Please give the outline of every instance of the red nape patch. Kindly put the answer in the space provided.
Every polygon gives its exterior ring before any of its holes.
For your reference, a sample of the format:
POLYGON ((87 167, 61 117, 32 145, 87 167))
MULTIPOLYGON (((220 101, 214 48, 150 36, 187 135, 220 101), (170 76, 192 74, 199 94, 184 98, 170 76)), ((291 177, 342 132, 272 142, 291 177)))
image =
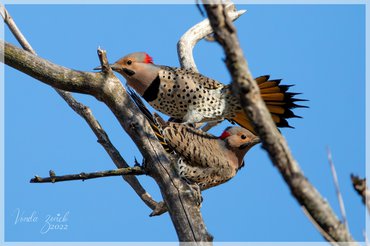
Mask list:
POLYGON ((151 57, 147 54, 145 54, 145 57, 144 62, 147 63, 152 63, 153 65, 153 61, 152 57, 151 57))
POLYGON ((225 131, 224 131, 219 138, 222 140, 223 140, 231 135, 229 132, 225 131))

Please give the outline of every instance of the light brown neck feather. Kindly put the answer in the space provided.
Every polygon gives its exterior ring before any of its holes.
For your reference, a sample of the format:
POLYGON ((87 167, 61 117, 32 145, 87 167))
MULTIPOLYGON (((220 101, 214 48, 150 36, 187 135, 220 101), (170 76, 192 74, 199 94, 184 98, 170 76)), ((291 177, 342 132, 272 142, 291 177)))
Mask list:
POLYGON ((135 71, 135 74, 131 76, 124 75, 130 87, 131 87, 138 93, 142 96, 146 90, 148 88, 158 75, 158 73, 160 69, 161 68, 152 64, 138 63, 140 64, 136 64, 133 68, 133 71, 135 71))

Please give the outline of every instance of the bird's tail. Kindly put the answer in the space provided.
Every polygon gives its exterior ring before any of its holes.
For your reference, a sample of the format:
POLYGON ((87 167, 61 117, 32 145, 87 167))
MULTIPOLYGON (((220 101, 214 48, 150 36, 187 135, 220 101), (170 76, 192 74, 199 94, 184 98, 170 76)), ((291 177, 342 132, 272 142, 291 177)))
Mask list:
MULTIPOLYGON (((307 108, 307 106, 298 105, 296 102, 307 101, 307 100, 295 98, 295 96, 302 93, 296 93, 288 92, 289 88, 294 85, 280 85, 281 80, 269 80, 270 75, 264 75, 266 76, 261 76, 255 79, 258 85, 260 90, 261 96, 265 103, 272 116, 272 118, 278 127, 285 127, 294 128, 288 124, 287 119, 292 118, 302 118, 296 115, 292 112, 292 109, 297 108, 307 108)), ((255 133, 254 129, 251 122, 248 118, 243 111, 238 111, 236 115, 232 120, 243 127, 255 133)))
POLYGON ((157 138, 163 147, 168 153, 172 153, 172 151, 166 142, 162 133, 162 130, 167 126, 167 122, 161 118, 158 114, 154 113, 154 117, 151 113, 146 107, 140 97, 129 87, 127 89, 130 96, 134 102, 140 110, 145 116, 149 122, 151 127, 155 134, 157 138))

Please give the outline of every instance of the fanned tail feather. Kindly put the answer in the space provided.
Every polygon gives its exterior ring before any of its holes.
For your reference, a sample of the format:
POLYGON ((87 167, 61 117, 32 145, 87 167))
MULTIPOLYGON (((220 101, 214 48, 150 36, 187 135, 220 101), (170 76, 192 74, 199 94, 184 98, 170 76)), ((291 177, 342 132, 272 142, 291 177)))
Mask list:
POLYGON ((167 124, 160 116, 155 113, 154 112, 154 117, 151 113, 146 107, 141 99, 136 93, 135 91, 128 87, 127 89, 128 93, 134 102, 140 110, 145 116, 149 122, 151 127, 155 134, 157 138, 163 147, 168 153, 172 153, 172 151, 166 142, 162 133, 162 130, 167 124))
MULTIPOLYGON (((292 118, 302 118, 293 113, 292 109, 297 108, 307 108, 307 106, 297 104, 297 102, 302 102, 308 100, 295 98, 296 95, 300 95, 300 93, 296 93, 288 92, 289 88, 294 85, 280 85, 281 80, 269 80, 270 76, 266 74, 265 76, 261 76, 255 79, 258 85, 260 90, 261 96, 265 102, 267 107, 271 114, 274 121, 278 127, 283 127, 294 128, 288 124, 287 119, 292 118)), ((236 114, 236 116, 231 120, 245 128, 254 132, 253 126, 248 118, 244 113, 245 112, 241 112, 236 114)))
POLYGON ((256 134, 256 133, 253 126, 251 122, 247 117, 243 111, 239 111, 241 112, 237 112, 236 115, 231 121, 236 123, 241 126, 247 129, 253 133, 256 134))

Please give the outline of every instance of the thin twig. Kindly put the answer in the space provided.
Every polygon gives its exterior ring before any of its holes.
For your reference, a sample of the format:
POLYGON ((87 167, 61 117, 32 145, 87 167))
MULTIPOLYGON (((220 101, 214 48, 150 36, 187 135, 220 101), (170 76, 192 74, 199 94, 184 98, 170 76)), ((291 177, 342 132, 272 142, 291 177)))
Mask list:
POLYGON ((52 183, 65 181, 78 180, 82 180, 82 181, 90 179, 108 177, 112 176, 133 175, 141 175, 146 174, 145 170, 141 167, 139 166, 135 166, 133 167, 121 168, 114 170, 110 170, 95 172, 88 173, 82 172, 78 174, 72 174, 60 176, 55 175, 55 172, 51 170, 49 172, 50 176, 42 178, 43 177, 36 176, 30 180, 30 183, 52 183))
POLYGON ((347 222, 347 220, 345 207, 341 192, 337 175, 336 169, 332 159, 332 155, 331 151, 329 147, 327 147, 327 151, 328 159, 331 170, 336 191, 337 198, 340 206, 340 209, 342 217, 342 221, 343 223, 346 227, 349 232, 348 220, 347 222))
POLYGON ((4 6, 0 3, 0 12, 2 17, 4 21, 7 25, 14 36, 23 48, 24 49, 36 55, 36 53, 31 46, 27 40, 17 26, 13 19, 4 6))
POLYGON ((200 2, 199 0, 196 0, 196 6, 202 17, 205 17, 205 14, 201 7, 200 2))
MULTIPOLYGON (((110 157, 113 161, 117 168, 125 168, 130 166, 127 163, 122 157, 119 152, 114 146, 111 142, 108 135, 95 118, 90 108, 79 102, 68 92, 54 88, 59 95, 63 98, 72 109, 82 117, 83 117, 89 126, 96 136, 99 142, 104 148, 110 157)), ((0 13, 4 20, 15 37, 22 47, 26 50, 35 55, 36 53, 32 47, 17 26, 13 19, 4 6, 0 3, 0 13)), ((146 205, 152 209, 158 208, 158 204, 146 190, 142 186, 139 182, 137 178, 133 176, 123 176, 123 179, 131 186, 146 205)))

